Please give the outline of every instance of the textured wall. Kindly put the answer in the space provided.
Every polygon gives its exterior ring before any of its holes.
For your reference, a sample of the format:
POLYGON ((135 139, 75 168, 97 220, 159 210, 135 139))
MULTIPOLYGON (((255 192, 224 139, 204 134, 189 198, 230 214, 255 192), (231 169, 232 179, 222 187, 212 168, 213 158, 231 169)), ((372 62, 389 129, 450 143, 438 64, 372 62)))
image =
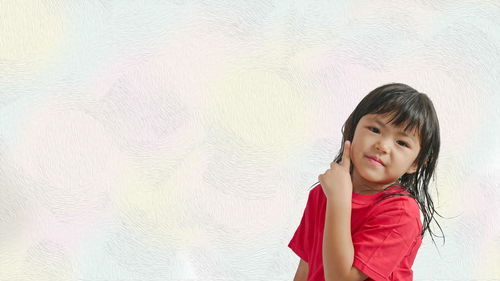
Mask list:
POLYGON ((500 5, 498 1, 211 1, 72 1, 0 0, 0 280, 292 280, 299 259, 286 247, 300 220, 310 187, 328 167, 340 145, 340 127, 359 100, 375 87, 390 82, 404 82, 429 95, 435 103, 442 129, 442 151, 437 172, 438 211, 450 219, 439 219, 447 237, 435 247, 427 236, 414 264, 415 280, 500 280, 500 207, 500 145, 500 78, 500 5))

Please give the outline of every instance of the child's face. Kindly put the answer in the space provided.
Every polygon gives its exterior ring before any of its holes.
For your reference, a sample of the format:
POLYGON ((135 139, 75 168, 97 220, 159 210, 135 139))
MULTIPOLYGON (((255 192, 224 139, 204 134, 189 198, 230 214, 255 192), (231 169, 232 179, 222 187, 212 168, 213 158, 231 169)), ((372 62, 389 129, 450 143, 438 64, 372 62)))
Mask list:
POLYGON ((416 159, 420 150, 420 145, 419 136, 413 132, 403 132, 404 128, 396 127, 389 123, 389 116, 378 114, 367 114, 361 118, 356 128, 352 142, 351 153, 351 159, 353 166, 353 183, 366 185, 375 188, 380 188, 385 187, 393 183, 406 173, 412 173, 416 171, 417 167, 416 159), (382 163, 378 163, 375 159, 379 159, 382 163))

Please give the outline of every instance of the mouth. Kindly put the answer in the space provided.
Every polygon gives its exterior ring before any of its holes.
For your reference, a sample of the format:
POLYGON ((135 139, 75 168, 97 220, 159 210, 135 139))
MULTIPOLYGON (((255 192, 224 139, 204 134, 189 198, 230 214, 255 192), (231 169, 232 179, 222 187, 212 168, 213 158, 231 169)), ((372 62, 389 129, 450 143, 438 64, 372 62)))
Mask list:
POLYGON ((376 157, 366 156, 367 159, 372 162, 382 166, 386 166, 385 165, 381 160, 376 157))

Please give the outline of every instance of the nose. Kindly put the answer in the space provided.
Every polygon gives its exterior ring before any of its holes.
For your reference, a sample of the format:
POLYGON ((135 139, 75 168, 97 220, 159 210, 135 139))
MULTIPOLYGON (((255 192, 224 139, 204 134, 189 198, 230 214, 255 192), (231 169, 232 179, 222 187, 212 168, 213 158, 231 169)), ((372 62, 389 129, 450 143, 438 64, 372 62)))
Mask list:
POLYGON ((376 142, 375 147, 378 151, 385 153, 387 153, 389 149, 386 141, 382 140, 380 140, 376 142))

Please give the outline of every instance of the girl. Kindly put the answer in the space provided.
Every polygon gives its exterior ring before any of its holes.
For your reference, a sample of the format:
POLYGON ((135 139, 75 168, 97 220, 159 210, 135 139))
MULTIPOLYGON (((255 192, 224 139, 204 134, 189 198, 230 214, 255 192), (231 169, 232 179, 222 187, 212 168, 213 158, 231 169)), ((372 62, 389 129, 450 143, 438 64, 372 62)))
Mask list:
POLYGON ((324 174, 319 175, 317 185, 310 192, 301 222, 288 246, 301 258, 297 272, 294 280, 412 280, 413 274, 411 267, 427 230, 433 235, 429 225, 435 214, 433 202, 428 192, 429 181, 433 175, 440 148, 439 123, 432 103, 428 97, 405 84, 394 83, 377 87, 361 101, 345 122, 342 129, 343 139, 339 153, 324 174), (420 210, 423 215, 423 227, 420 216, 420 210))

